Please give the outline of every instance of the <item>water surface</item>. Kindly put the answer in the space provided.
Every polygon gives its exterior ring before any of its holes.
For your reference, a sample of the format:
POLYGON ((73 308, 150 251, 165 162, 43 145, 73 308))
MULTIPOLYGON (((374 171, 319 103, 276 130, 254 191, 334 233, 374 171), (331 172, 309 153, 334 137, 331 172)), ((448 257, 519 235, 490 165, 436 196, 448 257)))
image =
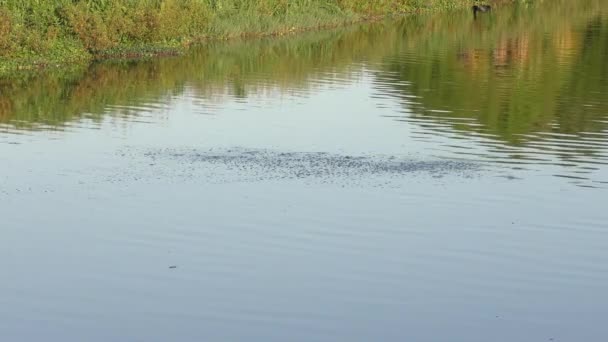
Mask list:
POLYGON ((249 40, 206 44, 181 57, 96 64, 84 71, 52 72, 0 81, 0 200, 0 336, 7 340, 110 341, 374 341, 604 341, 608 336, 604 322, 608 312, 608 213, 605 205, 608 169, 608 2, 599 0, 557 1, 499 8, 474 20, 470 12, 418 16, 278 39, 249 40))

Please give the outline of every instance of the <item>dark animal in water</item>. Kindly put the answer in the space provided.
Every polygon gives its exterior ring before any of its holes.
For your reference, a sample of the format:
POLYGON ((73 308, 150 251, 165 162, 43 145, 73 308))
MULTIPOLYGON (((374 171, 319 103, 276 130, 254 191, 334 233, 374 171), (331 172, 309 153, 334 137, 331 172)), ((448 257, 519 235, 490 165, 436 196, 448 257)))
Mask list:
POLYGON ((472 8, 475 19, 476 18, 478 12, 491 12, 491 8, 492 9, 490 5, 474 5, 472 8))

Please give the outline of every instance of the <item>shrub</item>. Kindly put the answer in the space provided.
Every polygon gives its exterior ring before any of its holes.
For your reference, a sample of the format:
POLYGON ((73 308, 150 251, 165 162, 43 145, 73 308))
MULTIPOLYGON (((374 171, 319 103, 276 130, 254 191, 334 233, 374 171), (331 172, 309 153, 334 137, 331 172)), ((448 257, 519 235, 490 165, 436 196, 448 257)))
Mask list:
POLYGON ((7 11, 0 8, 0 57, 7 53, 12 49, 12 44, 13 40, 12 33, 12 27, 11 18, 7 12, 7 11))

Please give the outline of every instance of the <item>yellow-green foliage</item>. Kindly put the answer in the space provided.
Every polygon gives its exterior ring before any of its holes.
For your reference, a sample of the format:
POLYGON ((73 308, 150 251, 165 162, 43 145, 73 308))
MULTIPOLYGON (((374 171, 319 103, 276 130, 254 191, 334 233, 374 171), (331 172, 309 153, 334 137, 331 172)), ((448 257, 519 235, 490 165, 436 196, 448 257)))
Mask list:
POLYGON ((0 57, 4 53, 12 49, 12 43, 10 35, 11 31, 12 21, 9 15, 8 11, 4 10, 5 9, 0 9, 0 57))
POLYGON ((80 59, 119 50, 136 50, 143 47, 156 46, 176 46, 197 39, 212 37, 222 38, 236 35, 280 33, 328 25, 336 25, 372 16, 386 15, 423 8, 471 5, 468 0, 276 0, 53 0, 0 0, 0 74, 3 62, 18 60, 23 64, 36 64, 50 62, 64 62, 75 59, 76 54, 80 59))
POLYGON ((161 102, 171 102, 176 95, 182 94, 204 100, 204 105, 218 103, 229 97, 256 97, 276 92, 303 93, 320 86, 319 79, 331 74, 340 75, 335 80, 361 80, 361 69, 371 78, 371 84, 386 84, 388 93, 415 115, 417 120, 452 125, 453 131, 476 137, 480 126, 467 124, 473 121, 482 124, 487 135, 512 145, 523 145, 530 133, 542 131, 571 134, 600 132, 608 130, 608 104, 602 100, 608 92, 608 70, 605 57, 608 44, 608 3, 604 0, 553 0, 535 5, 524 4, 500 9, 500 14, 474 21, 469 11, 458 11, 449 16, 443 15, 413 16, 400 21, 389 21, 307 34, 292 38, 237 41, 233 43, 213 42, 192 50, 187 57, 148 60, 137 63, 118 61, 97 64, 87 70, 52 72, 0 82, 0 124, 29 129, 52 127, 60 129, 84 118, 101 121, 116 115, 138 114, 139 110, 115 109, 145 106, 153 98, 161 102), (445 110, 441 115, 427 110, 445 110))
POLYGON ((163 42, 174 40, 186 39, 204 31, 212 13, 205 2, 193 0, 135 1, 113 0, 107 1, 108 5, 94 11, 90 4, 82 1, 78 3, 63 7, 61 13, 65 20, 68 32, 76 35, 86 49, 92 52, 97 52, 116 47, 122 44, 163 42))

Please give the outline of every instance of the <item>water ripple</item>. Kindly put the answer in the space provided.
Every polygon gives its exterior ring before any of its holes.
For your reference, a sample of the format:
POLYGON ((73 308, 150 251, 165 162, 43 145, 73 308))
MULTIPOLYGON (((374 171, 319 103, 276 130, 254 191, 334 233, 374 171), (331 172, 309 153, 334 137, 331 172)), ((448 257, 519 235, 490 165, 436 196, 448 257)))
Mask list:
POLYGON ((242 148, 216 149, 205 150, 193 149, 161 149, 140 151, 136 149, 121 151, 122 155, 147 164, 148 168, 133 168, 141 170, 147 169, 151 174, 135 176, 139 179, 164 177, 165 178, 185 177, 189 179, 207 179, 221 182, 279 180, 310 180, 323 182, 340 183, 368 181, 374 179, 381 182, 388 182, 416 175, 426 175, 436 178, 451 176, 470 178, 476 176, 481 170, 480 164, 464 160, 435 159, 423 160, 391 155, 347 155, 322 152, 286 152, 262 149, 250 149, 242 148))

